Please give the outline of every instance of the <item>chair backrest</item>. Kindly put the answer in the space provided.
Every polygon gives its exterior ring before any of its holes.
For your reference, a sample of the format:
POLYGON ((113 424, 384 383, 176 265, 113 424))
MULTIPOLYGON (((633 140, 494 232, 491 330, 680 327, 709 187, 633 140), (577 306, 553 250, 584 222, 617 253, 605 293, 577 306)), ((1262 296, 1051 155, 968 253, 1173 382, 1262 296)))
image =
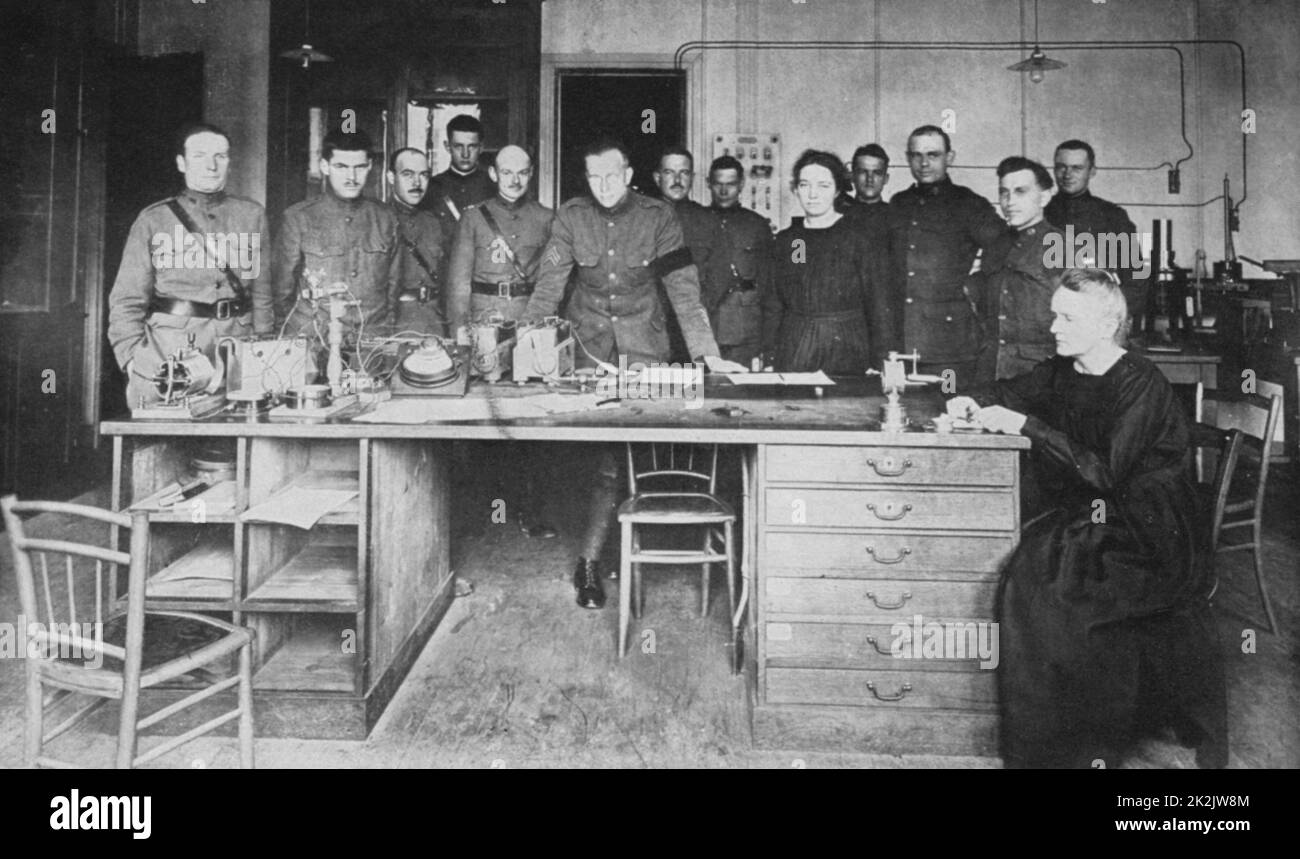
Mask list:
POLYGON ((676 443, 627 443, 627 455, 629 490, 632 495, 647 489, 681 489, 712 494, 715 490, 718 446, 676 443))
POLYGON ((103 622, 122 612, 113 610, 119 595, 118 566, 128 567, 132 587, 129 591, 128 611, 143 611, 143 578, 147 563, 148 541, 148 513, 141 510, 128 515, 72 503, 40 501, 20 501, 10 494, 0 499, 0 509, 9 538, 18 586, 21 620, 26 626, 19 639, 38 646, 40 658, 74 657, 91 660, 98 654, 125 659, 124 649, 103 642, 103 622), (122 552, 108 546, 108 537, 101 546, 69 539, 28 536, 23 515, 54 514, 60 534, 79 539, 92 539, 85 533, 94 529, 92 522, 126 529, 130 535, 130 552, 122 552))
POLYGON ((1211 534, 1211 550, 1217 550, 1220 532, 1230 491, 1232 480, 1245 436, 1239 429, 1229 429, 1226 433, 1219 455, 1212 487, 1211 534))
POLYGON ((1256 512, 1262 509, 1270 460, 1271 443, 1282 411, 1282 398, 1276 395, 1266 398, 1254 394, 1228 400, 1219 400, 1211 423, 1221 429, 1237 429, 1244 435, 1240 458, 1253 461, 1256 466, 1250 470, 1256 512))
POLYGON ((1286 410, 1285 387, 1281 384, 1267 381, 1263 379, 1256 379, 1256 391, 1260 397, 1269 398, 1275 395, 1282 399, 1281 405, 1282 413, 1278 420, 1274 433, 1271 437, 1272 443, 1272 455, 1277 456, 1285 453, 1285 420, 1283 420, 1286 410))

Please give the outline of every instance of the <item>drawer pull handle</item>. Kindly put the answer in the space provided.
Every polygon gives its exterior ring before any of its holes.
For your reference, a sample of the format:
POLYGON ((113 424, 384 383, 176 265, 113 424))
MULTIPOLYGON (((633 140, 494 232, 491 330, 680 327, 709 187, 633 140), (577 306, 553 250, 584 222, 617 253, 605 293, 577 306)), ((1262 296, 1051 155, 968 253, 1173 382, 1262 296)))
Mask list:
POLYGON ((883 695, 876 690, 874 682, 868 681, 867 686, 877 700, 884 702, 894 702, 902 700, 908 692, 912 691, 912 687, 910 683, 904 683, 900 686, 897 694, 889 695, 883 695))
POLYGON ((910 592, 904 591, 901 595, 900 600, 896 603, 887 603, 883 604, 878 600, 873 592, 867 592, 866 596, 870 599, 877 608, 888 610, 892 610, 901 609, 912 596, 910 592))
POLYGON ((906 470, 913 465, 911 459, 904 459, 900 467, 895 468, 895 461, 891 456, 878 463, 875 459, 867 458, 867 464, 872 467, 879 476, 888 477, 895 477, 903 475, 906 470))
POLYGON ((880 654, 886 656, 896 656, 893 652, 892 648, 881 649, 880 645, 878 644, 875 636, 867 636, 866 641, 880 654))
POLYGON ((888 558, 877 555, 873 546, 866 546, 866 552, 877 562, 883 564, 897 564, 902 562, 912 551, 909 547, 904 547, 900 550, 899 554, 891 558, 888 558))
POLYGON ((886 514, 881 512, 874 503, 869 503, 865 506, 879 519, 885 521, 897 521, 902 519, 912 508, 912 504, 903 504, 901 508, 897 508, 892 504, 885 504, 883 509, 888 510, 898 509, 899 512, 895 515, 886 514))

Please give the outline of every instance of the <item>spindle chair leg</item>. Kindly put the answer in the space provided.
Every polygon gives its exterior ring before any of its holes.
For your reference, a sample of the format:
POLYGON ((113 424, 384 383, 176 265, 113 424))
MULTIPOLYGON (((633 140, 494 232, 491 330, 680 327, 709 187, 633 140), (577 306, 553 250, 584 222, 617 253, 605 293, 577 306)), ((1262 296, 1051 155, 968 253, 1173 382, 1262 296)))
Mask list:
MULTIPOLYGON (((708 613, 710 576, 710 564, 706 562, 701 565, 701 617, 706 617, 708 613)), ((706 527, 704 531, 704 540, 703 549, 706 554, 712 550, 712 528, 706 527)))
POLYGON ((631 561, 633 549, 632 538, 632 524, 624 521, 621 525, 621 547, 619 589, 620 591, 619 600, 618 654, 621 659, 626 654, 627 638, 630 616, 630 601, 632 593, 632 565, 631 561))
POLYGON ((246 769, 253 769, 255 765, 254 760, 254 732, 251 660, 252 643, 240 647, 238 659, 239 667, 238 699, 240 714, 238 727, 240 748, 240 767, 246 769))
POLYGON ((735 580, 735 564, 736 560, 733 541, 733 523, 729 521, 724 523, 724 534, 726 558, 726 571, 729 603, 728 624, 736 609, 735 580))
POLYGON ((34 660, 27 660, 26 709, 24 735, 24 765, 30 768, 35 768, 42 749, 43 721, 44 702, 42 685, 38 668, 34 660))
POLYGON ((1270 633, 1276 634, 1278 627, 1271 601, 1267 592, 1263 572, 1261 518, 1257 513, 1253 524, 1254 536, 1252 552, 1254 563, 1255 576, 1261 599, 1267 618, 1270 633))

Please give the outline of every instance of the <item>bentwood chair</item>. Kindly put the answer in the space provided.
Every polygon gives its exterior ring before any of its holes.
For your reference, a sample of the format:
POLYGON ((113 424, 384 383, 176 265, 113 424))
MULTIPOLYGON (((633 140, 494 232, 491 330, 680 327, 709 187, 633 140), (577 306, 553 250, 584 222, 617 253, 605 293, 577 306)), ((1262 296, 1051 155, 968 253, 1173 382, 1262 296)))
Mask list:
POLYGON ((735 554, 733 538, 736 515, 732 507, 716 495, 718 446, 666 444, 630 445, 626 445, 630 497, 618 508, 621 536, 619 626, 618 650, 620 658, 626 653, 630 614, 641 617, 644 600, 642 565, 701 565, 701 616, 708 616, 711 565, 725 563, 730 611, 735 614, 735 554), (642 529, 646 526, 690 527, 703 531, 700 549, 647 549, 642 546, 642 529))
POLYGON ((1276 633, 1277 622, 1265 584, 1262 551, 1262 521, 1272 442, 1282 408, 1282 398, 1276 395, 1267 398, 1252 395, 1231 399, 1213 399, 1208 423, 1216 430, 1230 434, 1216 469, 1215 480, 1205 500, 1212 505, 1211 536, 1212 551, 1218 554, 1236 551, 1249 551, 1253 553, 1255 576, 1270 632, 1276 633), (1250 528, 1250 538, 1240 541, 1224 542, 1224 533, 1250 528))
POLYGON ((241 767, 254 766, 251 662, 254 630, 195 613, 145 611, 145 583, 148 568, 149 530, 148 512, 116 513, 73 503, 19 500, 11 495, 0 498, 0 509, 12 548, 26 642, 26 717, 23 758, 28 766, 79 767, 42 754, 43 746, 71 729, 112 699, 121 702, 115 764, 123 769, 150 761, 237 718, 241 767), (237 707, 137 755, 137 733, 231 687, 237 687, 237 707), (165 684, 193 686, 196 679, 216 681, 146 716, 139 716, 139 691, 165 684), (106 535, 102 545, 76 542, 102 530, 106 524, 129 532, 129 553, 113 549, 106 535), (22 515, 47 514, 40 525, 57 527, 60 538, 28 537, 22 515), (44 730, 48 710, 74 710, 52 729, 44 730), (126 598, 119 596, 119 566, 127 569, 126 598), (236 653, 238 670, 224 679, 215 679, 228 672, 236 653))

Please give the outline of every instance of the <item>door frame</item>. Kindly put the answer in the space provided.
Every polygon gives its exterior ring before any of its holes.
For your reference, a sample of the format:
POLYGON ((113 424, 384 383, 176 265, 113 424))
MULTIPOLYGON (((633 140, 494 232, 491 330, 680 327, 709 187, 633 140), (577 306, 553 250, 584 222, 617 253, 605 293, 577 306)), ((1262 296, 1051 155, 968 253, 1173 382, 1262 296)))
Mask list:
MULTIPOLYGON (((679 67, 671 54, 620 53, 616 54, 543 54, 541 58, 538 172, 537 197, 541 204, 555 209, 558 205, 559 181, 558 149, 559 119, 559 86, 561 76, 567 73, 634 72, 639 71, 685 71, 685 145, 700 159, 702 153, 707 153, 707 136, 703 127, 703 103, 700 71, 703 60, 702 52, 697 52, 679 67)), ((704 192, 707 177, 702 177, 697 169, 692 193, 698 199, 704 192)))

